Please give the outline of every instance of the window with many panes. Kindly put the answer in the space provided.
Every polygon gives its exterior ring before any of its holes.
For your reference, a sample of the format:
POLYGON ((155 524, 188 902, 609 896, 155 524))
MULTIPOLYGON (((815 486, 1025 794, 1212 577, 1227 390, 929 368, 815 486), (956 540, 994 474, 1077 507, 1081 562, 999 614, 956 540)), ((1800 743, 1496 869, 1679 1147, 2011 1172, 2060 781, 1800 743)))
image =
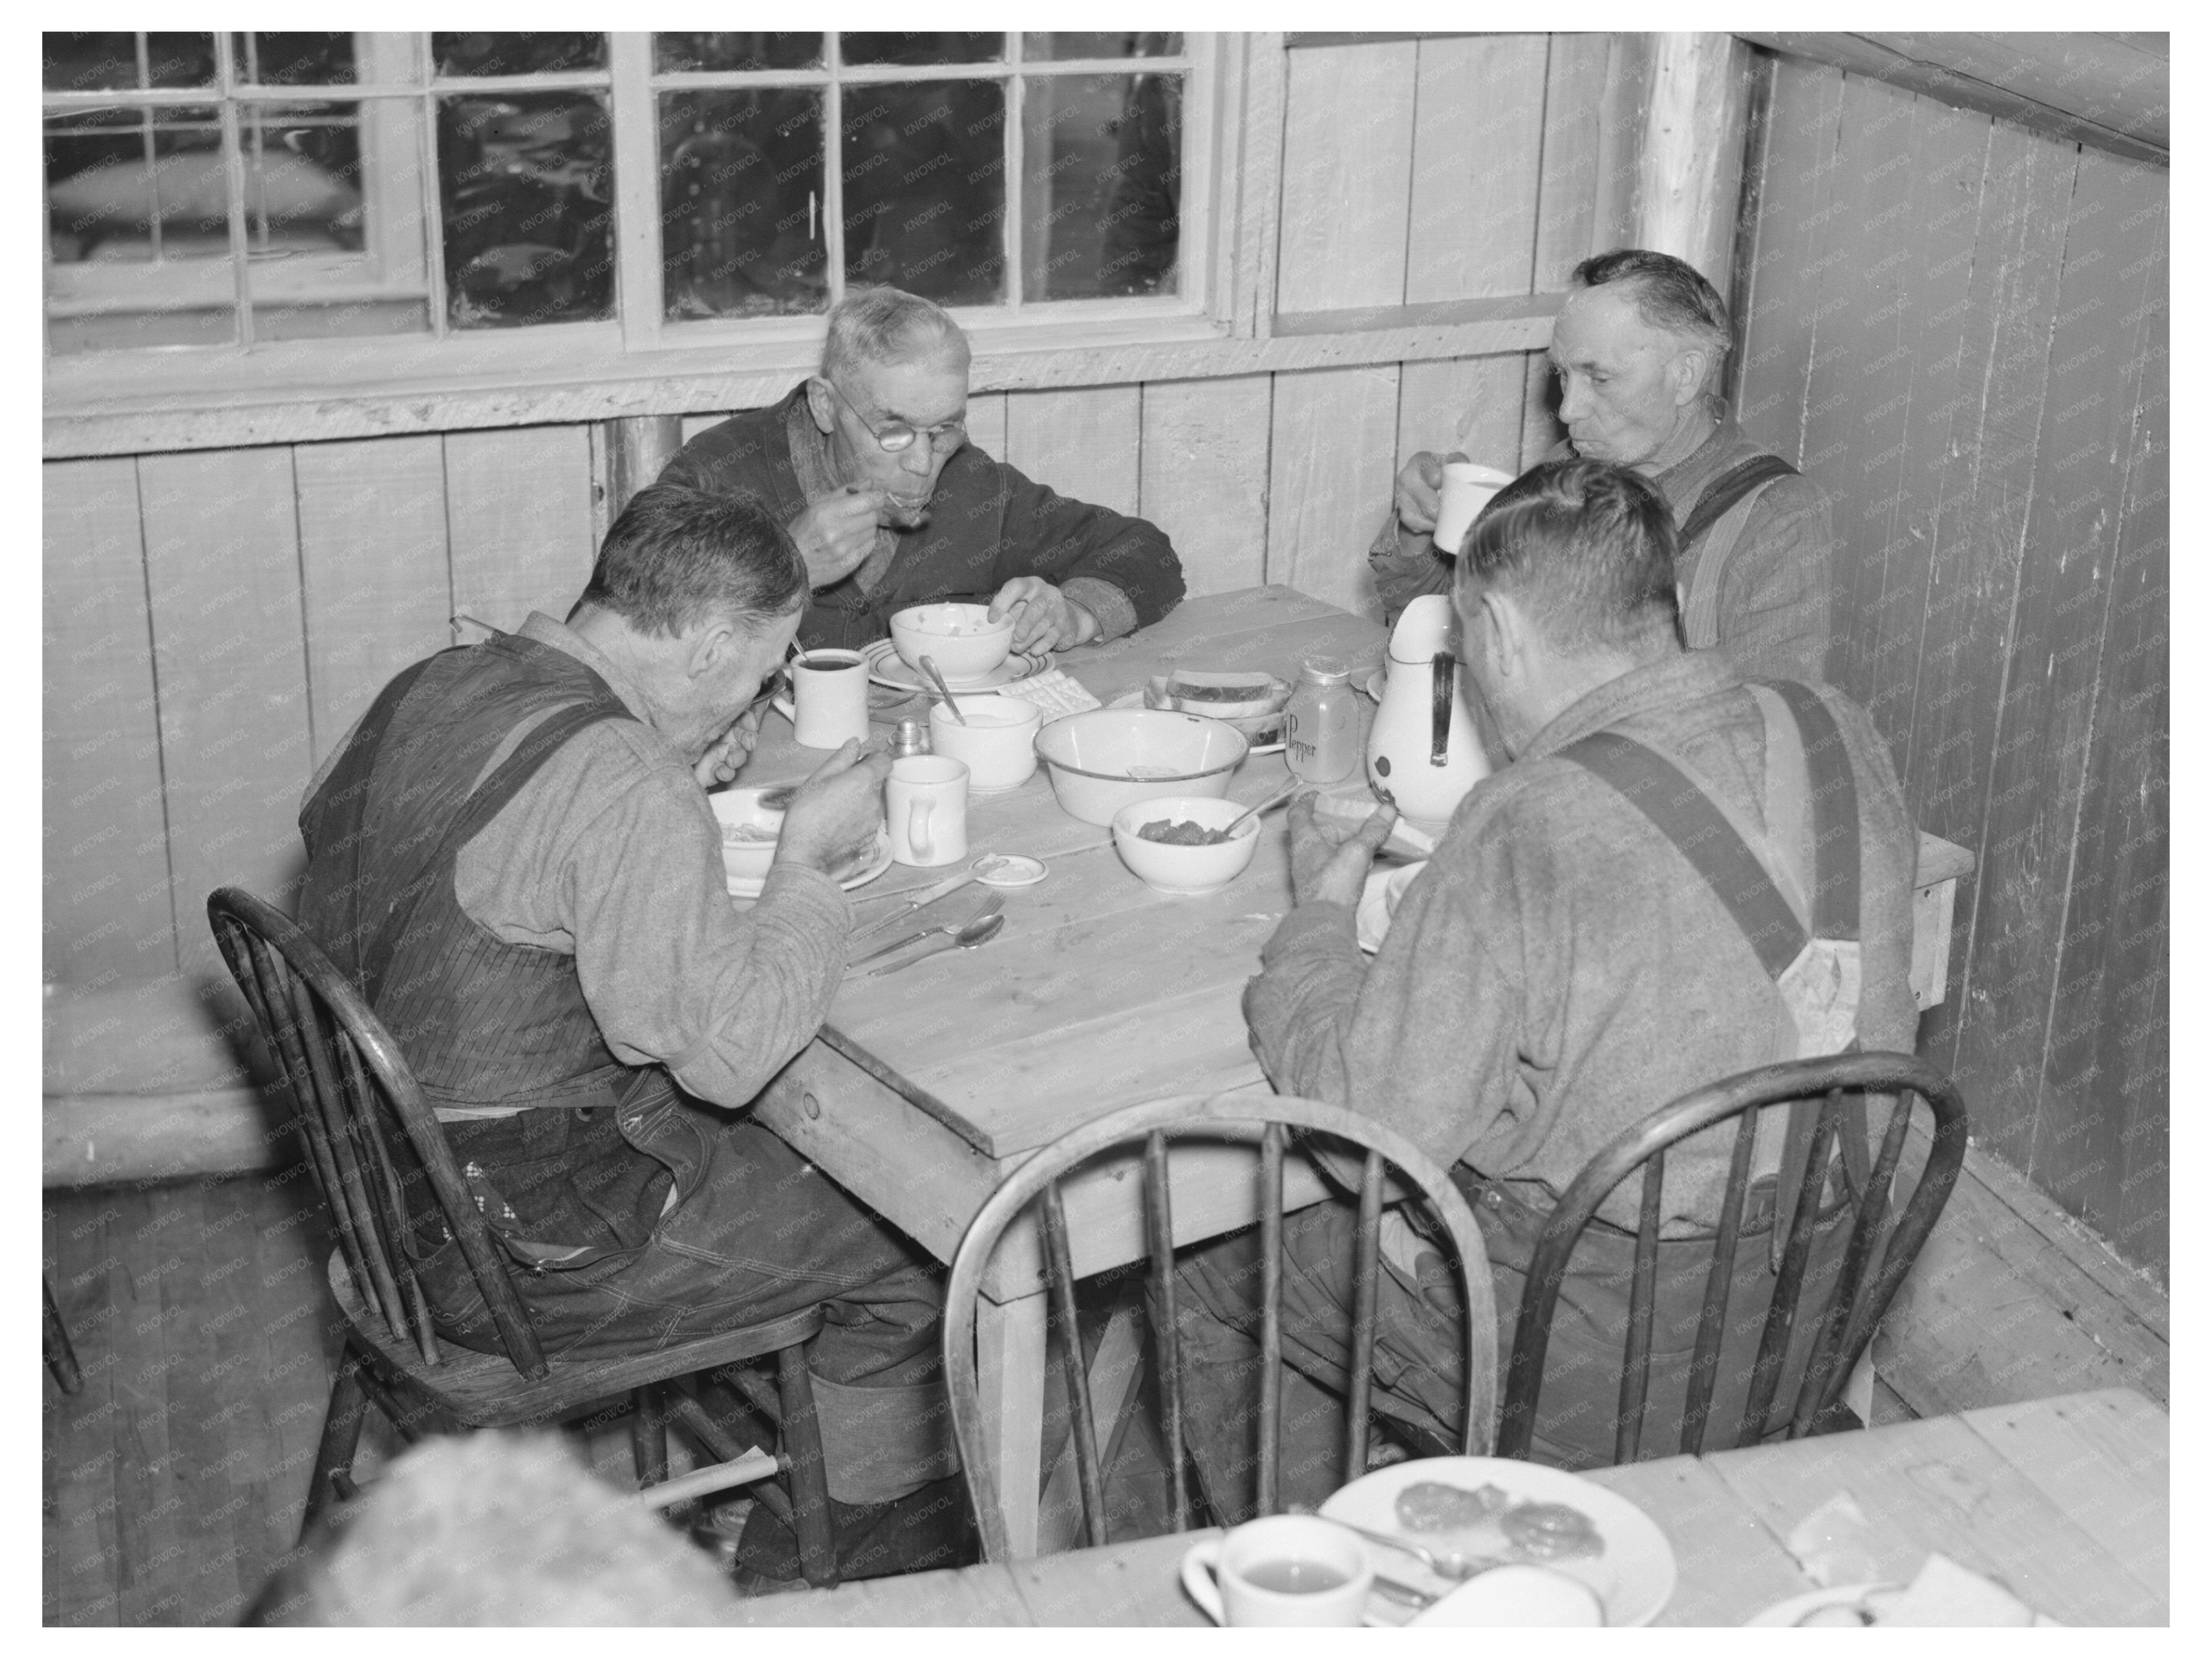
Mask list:
POLYGON ((618 323, 625 340, 666 346, 726 337, 750 320, 819 313, 849 284, 891 283, 953 307, 1019 313, 1036 306, 1188 312, 1199 303, 1184 196, 1185 137, 1205 94, 1205 40, 1174 33, 48 33, 44 36, 47 344, 55 355, 159 346, 252 349, 303 339, 460 334, 618 323))

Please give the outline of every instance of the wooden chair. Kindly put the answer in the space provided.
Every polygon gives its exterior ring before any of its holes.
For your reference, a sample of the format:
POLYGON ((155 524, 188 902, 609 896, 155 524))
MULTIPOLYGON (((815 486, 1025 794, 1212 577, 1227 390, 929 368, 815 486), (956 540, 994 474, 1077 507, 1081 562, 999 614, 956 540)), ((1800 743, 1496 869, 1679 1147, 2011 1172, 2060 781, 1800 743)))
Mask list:
POLYGON ((1760 1110, 1800 1101, 1822 1100, 1752 1370, 1745 1409, 1724 1447, 1755 1443, 1774 1426, 1774 1402, 1796 1322, 1818 1209, 1850 1093, 1894 1093, 1896 1097, 1863 1190, 1850 1195, 1855 1213, 1835 1286, 1820 1316, 1809 1359, 1795 1398, 1783 1407, 1790 1439, 1819 1431, 1941 1212, 1961 1167, 1969 1126, 1961 1097, 1948 1079, 1912 1055, 1862 1052, 1760 1067, 1686 1094, 1653 1114, 1592 1158, 1571 1184, 1538 1236, 1515 1331, 1498 1437, 1500 1455, 1528 1456, 1553 1312, 1571 1253, 1602 1200, 1640 1165, 1644 1171, 1616 1431, 1615 1463, 1638 1459, 1648 1389, 1666 1149, 1734 1116, 1739 1122, 1692 1357, 1680 1452, 1696 1455, 1708 1449, 1710 1414, 1760 1110), (1870 1276, 1916 1095, 1927 1102, 1935 1121, 1931 1151, 1907 1204, 1889 1231, 1878 1270, 1870 1276))
POLYGON ((427 1425, 442 1431, 554 1423, 629 1402, 634 1457, 641 1488, 666 1481, 666 1428, 671 1420, 722 1463, 687 1475, 647 1499, 659 1505, 785 1474, 792 1493, 765 1485, 754 1494, 797 1534, 804 1575, 814 1585, 836 1582, 827 1485, 805 1346, 823 1323, 819 1307, 648 1352, 586 1360, 548 1360, 487 1224, 470 1197, 449 1144, 395 1042, 358 992, 301 927, 251 892, 225 887, 207 901, 211 928, 291 1091, 312 1170, 337 1239, 328 1276, 348 1332, 315 1462, 301 1532, 303 1539, 331 1499, 352 1497, 351 1467, 368 1403, 375 1403, 410 1444, 427 1425), (426 1179, 493 1317, 505 1357, 440 1346, 425 1295, 400 1241, 406 1227, 401 1183, 426 1179), (783 1451, 749 1450, 674 1380, 709 1373, 729 1383, 781 1427, 783 1451), (770 1356, 776 1362, 774 1387, 743 1363, 770 1356))
POLYGON ((1378 1294, 1381 1214, 1386 1162, 1428 1201, 1450 1236, 1464 1291, 1466 1401, 1459 1446, 1477 1455, 1489 1450, 1494 1401, 1495 1321, 1487 1258, 1474 1216, 1445 1174, 1409 1142, 1381 1124, 1345 1109, 1298 1097, 1249 1095, 1180 1096, 1117 1110, 1062 1137, 1008 1176, 970 1223, 951 1266, 944 1318, 945 1370, 955 1432, 988 1560, 1008 1559, 1009 1539, 980 1403, 975 1336, 980 1285, 1004 1234, 1034 1200, 1036 1204, 1052 1316, 1069 1335, 1066 1377, 1083 1513, 1090 1544, 1107 1543, 1103 1471, 1094 1405, 1076 1340, 1073 1276, 1062 1184, 1070 1173, 1114 1148, 1142 1142, 1144 1225, 1152 1288, 1154 1352, 1159 1368, 1176 1528, 1194 1524, 1182 1458, 1182 1374, 1176 1324, 1168 1139, 1257 1140, 1260 1148, 1261 1241, 1263 1258, 1258 1503, 1261 1514, 1276 1512, 1280 1459, 1284 1191, 1283 1160, 1291 1129, 1322 1133, 1364 1148, 1345 1462, 1352 1476, 1365 1470, 1378 1294))

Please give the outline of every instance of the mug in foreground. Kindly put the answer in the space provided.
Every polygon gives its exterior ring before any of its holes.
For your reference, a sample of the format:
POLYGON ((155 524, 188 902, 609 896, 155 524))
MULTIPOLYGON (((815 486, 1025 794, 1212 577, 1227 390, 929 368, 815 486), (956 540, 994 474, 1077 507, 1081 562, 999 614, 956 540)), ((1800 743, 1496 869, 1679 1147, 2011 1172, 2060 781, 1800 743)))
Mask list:
POLYGON ((1373 1577, 1365 1546, 1354 1534, 1317 1516, 1276 1516, 1254 1521, 1194 1546, 1182 1559, 1182 1576, 1186 1591, 1216 1623, 1234 1626, 1352 1626, 1361 1624, 1373 1577))
POLYGON ((963 860, 967 853, 965 823, 969 775, 968 765, 957 759, 933 755, 917 755, 895 759, 885 790, 886 812, 894 860, 915 867, 934 867, 963 860))
POLYGON ((795 740, 800 746, 834 750, 849 739, 866 743, 868 737, 868 673, 860 652, 838 648, 821 648, 801 653, 788 664, 793 696, 775 697, 773 707, 793 721, 795 740))

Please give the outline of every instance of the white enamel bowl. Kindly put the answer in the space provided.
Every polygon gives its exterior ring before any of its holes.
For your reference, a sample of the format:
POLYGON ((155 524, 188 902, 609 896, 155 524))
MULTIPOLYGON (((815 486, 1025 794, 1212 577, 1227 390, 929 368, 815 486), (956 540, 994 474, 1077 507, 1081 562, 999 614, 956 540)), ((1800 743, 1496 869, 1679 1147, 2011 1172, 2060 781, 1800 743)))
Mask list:
POLYGON ((1159 710, 1108 708, 1067 716, 1043 725, 1035 741, 1062 809, 1082 821, 1108 827, 1121 809, 1139 800, 1168 795, 1221 797, 1249 746, 1247 738, 1227 724, 1209 718, 1159 710))
POLYGON ((1144 825, 1158 820, 1194 821, 1206 829, 1224 830, 1245 808, 1235 800, 1209 796, 1170 796, 1139 800, 1116 812, 1112 823, 1115 848, 1127 867, 1155 891, 1171 896, 1197 896, 1218 891, 1242 874, 1252 861, 1258 842, 1259 818, 1241 824, 1230 842, 1211 845, 1177 845, 1144 839, 1138 832, 1144 825))
POLYGON ((775 855, 784 817, 783 811, 763 806, 761 798, 769 792, 756 788, 733 788, 711 793, 708 798, 722 830, 722 854, 727 881, 757 884, 764 880, 775 855))
POLYGON ((907 608, 891 615, 889 624, 892 641, 899 658, 919 674, 922 672, 921 657, 928 654, 949 683, 972 681, 995 670, 1009 656, 1013 635, 1012 613, 995 622, 989 620, 988 605, 961 603, 940 603, 907 608))

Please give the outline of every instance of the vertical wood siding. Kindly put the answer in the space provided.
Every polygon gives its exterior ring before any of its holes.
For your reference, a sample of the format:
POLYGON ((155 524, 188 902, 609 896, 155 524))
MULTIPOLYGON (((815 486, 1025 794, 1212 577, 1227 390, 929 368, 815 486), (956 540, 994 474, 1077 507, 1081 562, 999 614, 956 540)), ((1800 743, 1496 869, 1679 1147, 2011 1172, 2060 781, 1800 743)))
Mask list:
POLYGON ((1738 407, 1746 427, 1820 478, 1838 503, 1840 641, 1830 672, 1875 715, 1922 828, 1974 849, 1980 866, 1954 923, 1954 994, 1923 1024, 1922 1052, 1958 1076, 1981 1139, 2140 1265, 2166 1272, 2166 172, 2085 150, 1838 70, 1781 61, 1753 152, 1759 177, 1738 407))

